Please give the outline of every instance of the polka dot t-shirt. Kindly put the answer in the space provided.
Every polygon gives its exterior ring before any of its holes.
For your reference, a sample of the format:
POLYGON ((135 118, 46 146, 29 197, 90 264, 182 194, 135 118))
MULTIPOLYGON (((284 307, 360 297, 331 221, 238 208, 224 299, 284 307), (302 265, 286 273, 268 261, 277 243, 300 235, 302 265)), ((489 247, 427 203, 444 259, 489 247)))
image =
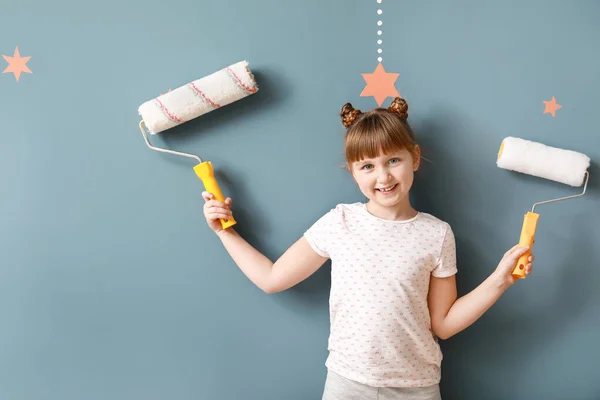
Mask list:
POLYGON ((457 273, 454 235, 449 224, 427 213, 418 213, 412 220, 392 221, 376 217, 367 210, 365 202, 349 204, 339 204, 314 223, 303 235, 318 254, 331 259, 330 328, 326 366, 338 374, 361 383, 378 387, 419 387, 437 384, 440 380, 442 355, 437 338, 431 330, 427 299, 430 276, 447 277, 457 273))

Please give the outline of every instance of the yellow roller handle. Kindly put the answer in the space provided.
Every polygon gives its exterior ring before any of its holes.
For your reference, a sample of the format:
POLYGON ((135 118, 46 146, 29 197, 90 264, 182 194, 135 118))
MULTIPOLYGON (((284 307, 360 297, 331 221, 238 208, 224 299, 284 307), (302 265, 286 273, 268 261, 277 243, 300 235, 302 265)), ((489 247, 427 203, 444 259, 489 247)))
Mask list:
POLYGON ((528 212, 525 214, 519 243, 520 246, 528 246, 529 250, 520 257, 512 273, 512 275, 516 278, 524 279, 526 277, 525 270, 525 266, 529 263, 528 258, 530 256, 535 237, 537 222, 539 218, 539 214, 532 212, 528 212))
MULTIPOLYGON (((205 161, 195 166, 194 170, 196 174, 202 181, 204 185, 206 190, 215 196, 215 199, 224 203, 225 199, 216 180, 214 176, 214 170, 210 161, 205 161)), ((229 219, 220 219, 221 223, 223 229, 226 229, 236 224, 236 221, 233 216, 229 219)))

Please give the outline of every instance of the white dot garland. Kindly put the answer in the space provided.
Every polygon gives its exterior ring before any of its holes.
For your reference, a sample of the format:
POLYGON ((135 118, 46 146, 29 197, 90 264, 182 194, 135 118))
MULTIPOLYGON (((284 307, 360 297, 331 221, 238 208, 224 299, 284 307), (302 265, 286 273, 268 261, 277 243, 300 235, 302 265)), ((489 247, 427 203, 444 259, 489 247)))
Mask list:
MULTIPOLYGON (((377 48, 377 53, 380 54, 383 52, 382 48, 380 47, 382 43, 382 42, 381 38, 376 42, 379 46, 378 50, 377 48)), ((380 18, 377 22, 377 24, 380 28, 383 25, 383 22, 380 18)), ((377 12, 378 15, 382 15, 383 11, 380 7, 379 9, 378 7, 377 12)), ((381 29, 377 31, 377 35, 380 36, 384 33, 381 29)), ((379 63, 383 62, 382 61, 382 57, 380 56, 376 58, 379 63)), ((381 4, 383 0, 377 0, 377 3, 381 4)))

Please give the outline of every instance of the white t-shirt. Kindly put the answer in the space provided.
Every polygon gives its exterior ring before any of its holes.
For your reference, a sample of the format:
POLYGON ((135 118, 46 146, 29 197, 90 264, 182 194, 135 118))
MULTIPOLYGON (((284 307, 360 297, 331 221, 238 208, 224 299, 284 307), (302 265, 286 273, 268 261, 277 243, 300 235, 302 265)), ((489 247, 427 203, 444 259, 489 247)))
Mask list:
POLYGON ((326 366, 333 371, 351 380, 376 387, 420 387, 440 383, 442 354, 436 336, 432 334, 427 299, 430 276, 447 277, 457 273, 454 235, 449 224, 429 214, 420 212, 412 219, 401 221, 386 220, 372 215, 363 203, 339 204, 314 223, 303 235, 318 254, 331 259, 330 328, 326 366))

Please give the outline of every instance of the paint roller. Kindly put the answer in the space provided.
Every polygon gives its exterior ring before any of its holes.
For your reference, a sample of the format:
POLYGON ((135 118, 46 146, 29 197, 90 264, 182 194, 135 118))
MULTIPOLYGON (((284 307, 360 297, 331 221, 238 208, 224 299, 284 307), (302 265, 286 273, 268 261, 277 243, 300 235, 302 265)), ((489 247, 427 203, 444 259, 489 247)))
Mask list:
MULTIPOLYGON (((139 126, 147 146, 151 149, 197 160, 198 164, 193 168, 197 176, 203 183, 207 191, 213 194, 216 199, 223 202, 225 199, 219 186, 214 176, 214 170, 211 161, 204 161, 196 155, 165 149, 154 146, 149 142, 146 130, 153 135, 164 131, 241 99, 257 92, 258 87, 254 77, 248 66, 248 62, 244 60, 231 65, 213 73, 188 83, 148 101, 139 106, 138 112, 141 117, 139 126)), ((223 230, 236 224, 236 220, 232 217, 228 219, 220 219, 223 230)))
POLYGON ((538 202, 534 204, 531 210, 525 214, 520 237, 519 246, 529 246, 528 252, 520 257, 512 273, 515 278, 526 278, 525 270, 534 240, 539 216, 534 210, 537 205, 559 201, 581 196, 585 194, 589 177, 590 158, 584 154, 574 151, 548 146, 541 143, 514 137, 507 137, 502 141, 497 158, 497 167, 547 179, 575 187, 579 187, 584 184, 583 192, 579 194, 538 202))

